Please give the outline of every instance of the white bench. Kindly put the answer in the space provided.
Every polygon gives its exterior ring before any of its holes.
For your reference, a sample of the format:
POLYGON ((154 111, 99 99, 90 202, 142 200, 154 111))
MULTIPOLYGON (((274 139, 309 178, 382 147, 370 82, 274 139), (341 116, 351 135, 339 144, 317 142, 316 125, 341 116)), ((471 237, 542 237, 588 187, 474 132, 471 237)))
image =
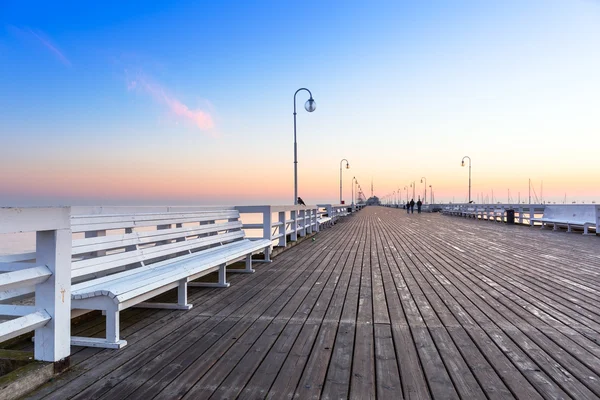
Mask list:
POLYGON ((593 205, 545 205, 543 217, 539 218, 532 218, 531 222, 541 222, 543 228, 549 224, 553 225, 553 230, 558 230, 560 226, 567 226, 567 232, 571 232, 573 226, 582 227, 584 231, 584 234, 589 234, 589 227, 595 227, 597 232, 597 220, 600 216, 597 213, 597 206, 593 205))
POLYGON ((72 345, 112 348, 122 348, 127 342, 119 338, 119 312, 133 305, 152 308, 189 309, 193 306, 187 303, 187 286, 229 287, 226 281, 226 265, 245 259, 247 267, 243 270, 231 270, 238 272, 252 272, 252 254, 263 251, 268 262, 271 243, 268 239, 250 240, 245 238, 238 210, 213 210, 193 212, 74 216, 71 225, 73 233, 85 232, 87 237, 73 241, 72 281, 72 309, 101 310, 106 314, 106 339, 72 337, 72 345), (178 288, 178 302, 173 304, 157 303, 148 303, 144 301, 174 288, 178 288), (218 270, 218 283, 190 282, 218 270))
POLYGON ((475 217, 477 216, 475 207, 469 207, 465 210, 461 211, 461 216, 468 218, 471 217, 475 217))

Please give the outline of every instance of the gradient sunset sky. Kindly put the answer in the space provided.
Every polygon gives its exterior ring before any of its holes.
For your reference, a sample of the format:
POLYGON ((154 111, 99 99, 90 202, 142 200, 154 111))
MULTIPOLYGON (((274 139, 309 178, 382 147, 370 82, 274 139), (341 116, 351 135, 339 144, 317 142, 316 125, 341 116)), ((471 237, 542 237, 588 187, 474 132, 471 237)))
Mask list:
POLYGON ((473 196, 506 201, 509 188, 513 199, 527 200, 528 178, 545 201, 600 201, 600 0, 419 1, 258 1, 46 2, 2 0, 0 10, 0 205, 115 204, 290 204, 293 200, 293 94, 301 86, 311 89, 318 107, 314 113, 305 112, 306 91, 298 94, 299 193, 307 203, 338 202, 340 159, 349 159, 350 169, 344 171, 344 199, 349 202, 353 175, 369 196, 372 179, 377 196, 388 195, 416 181, 418 194, 423 192, 422 176, 433 186, 436 202, 466 201, 469 169, 459 166, 463 155, 472 157, 473 196))

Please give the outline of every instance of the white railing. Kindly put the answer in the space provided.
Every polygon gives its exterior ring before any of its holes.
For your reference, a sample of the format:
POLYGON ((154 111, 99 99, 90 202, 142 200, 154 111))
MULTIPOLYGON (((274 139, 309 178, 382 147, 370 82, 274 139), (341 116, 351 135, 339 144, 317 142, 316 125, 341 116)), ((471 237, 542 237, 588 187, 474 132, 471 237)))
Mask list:
POLYGON ((318 204, 317 206, 319 209, 319 216, 326 216, 332 219, 333 223, 334 222, 341 217, 346 216, 353 212, 357 210, 354 206, 350 205, 338 204, 318 204))
MULTIPOLYGON (((451 204, 441 206, 443 213, 456 215, 471 216, 484 220, 507 222, 507 210, 513 210, 515 214, 515 223, 533 225, 532 219, 543 215, 546 204, 505 204, 451 204)), ((571 205, 563 205, 568 208, 571 205)))
POLYGON ((246 231, 247 236, 252 237, 251 231, 262 230, 260 238, 273 240, 276 246, 285 247, 287 243, 287 236, 290 235, 290 241, 297 241, 298 236, 303 237, 314 232, 318 232, 319 228, 318 218, 319 216, 319 207, 315 205, 300 206, 302 205, 279 206, 273 205, 264 205, 260 206, 237 206, 235 207, 241 214, 252 215, 252 217, 246 219, 244 215, 240 216, 243 224, 242 228, 246 231), (261 222, 245 222, 245 219, 254 221, 260 219, 261 222))
POLYGON ((70 207, 58 207, 56 208, 0 208, 0 234, 10 234, 28 232, 36 232, 36 250, 34 254, 0 256, 0 291, 7 298, 16 299, 20 293, 26 293, 35 290, 35 305, 0 304, 0 316, 7 321, 0 323, 0 342, 5 341, 28 332, 35 331, 34 355, 36 360, 49 361, 58 361, 70 356, 71 280, 71 248, 70 207))

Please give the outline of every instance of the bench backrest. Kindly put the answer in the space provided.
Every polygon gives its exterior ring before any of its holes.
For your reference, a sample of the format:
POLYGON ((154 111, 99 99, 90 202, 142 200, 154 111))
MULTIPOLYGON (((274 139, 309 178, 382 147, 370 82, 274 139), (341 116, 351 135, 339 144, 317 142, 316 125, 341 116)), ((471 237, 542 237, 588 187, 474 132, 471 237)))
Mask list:
POLYGON ((595 224, 596 218, 596 205, 545 205, 544 214, 543 218, 568 221, 568 222, 585 223, 591 223, 595 224))
POLYGON ((147 266, 166 259, 196 252, 244 239, 244 234, 238 210, 209 210, 207 211, 133 214, 97 215, 78 215, 71 218, 71 228, 74 235, 86 237, 74 239, 72 249, 72 276, 77 282, 133 268, 147 266))

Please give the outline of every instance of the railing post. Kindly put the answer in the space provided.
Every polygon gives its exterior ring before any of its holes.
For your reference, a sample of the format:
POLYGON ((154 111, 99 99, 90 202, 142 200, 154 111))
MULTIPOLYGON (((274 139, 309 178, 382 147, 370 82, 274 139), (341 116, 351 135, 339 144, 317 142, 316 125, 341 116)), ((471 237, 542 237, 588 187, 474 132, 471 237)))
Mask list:
POLYGON ((291 212, 292 226, 291 225, 292 230, 291 237, 291 241, 297 241, 298 235, 298 211, 296 210, 292 210, 291 212))
POLYGON ((71 324, 71 245, 72 237, 70 228, 51 231, 38 231, 36 235, 36 264, 44 265, 52 272, 52 276, 46 281, 36 286, 35 297, 36 307, 45 309, 52 319, 44 326, 35 330, 35 359, 45 361, 58 361, 70 356, 71 324))
POLYGON ((319 215, 319 209, 318 207, 315 209, 313 209, 314 226, 314 230, 315 232, 319 232, 319 225, 318 221, 319 215))
POLYGON ((306 210, 304 209, 300 209, 299 212, 301 224, 300 231, 300 236, 302 237, 306 236, 306 210))
POLYGON ((535 207, 532 205, 530 205, 529 208, 529 225, 531 226, 535 225, 534 224, 532 220, 535 216, 535 211, 534 213, 535 207))
POLYGON ((265 239, 272 240, 272 217, 271 208, 270 206, 266 206, 263 210, 263 238, 265 239))
POLYGON ((286 233, 286 212, 281 210, 278 214, 279 226, 279 234, 283 234, 282 235, 279 239, 278 244, 278 246, 285 247, 286 247, 286 240, 287 242, 286 233))
POLYGON ((521 206, 520 205, 518 209, 519 215, 519 224, 523 224, 523 207, 521 206))
POLYGON ((596 206, 596 225, 595 229, 596 235, 599 235, 600 233, 600 206, 596 206))

